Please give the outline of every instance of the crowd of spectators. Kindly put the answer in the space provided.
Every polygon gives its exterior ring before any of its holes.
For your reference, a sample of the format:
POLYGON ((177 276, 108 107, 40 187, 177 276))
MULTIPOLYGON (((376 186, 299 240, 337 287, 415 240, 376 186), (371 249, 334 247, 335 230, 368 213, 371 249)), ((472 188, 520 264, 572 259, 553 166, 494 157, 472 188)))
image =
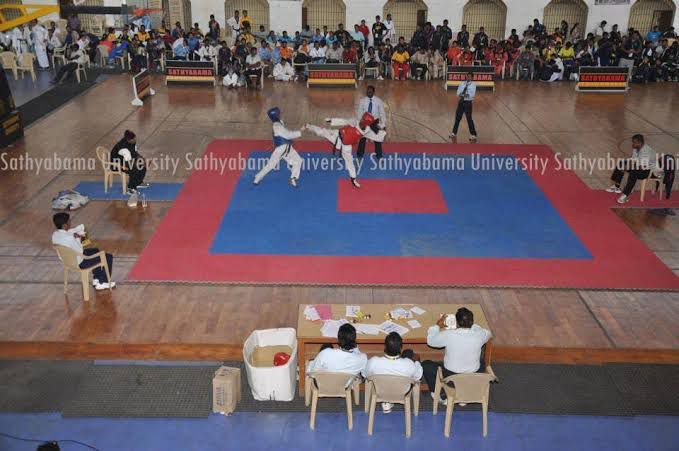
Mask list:
MULTIPOLYGON (((560 26, 550 31, 537 19, 520 34, 513 28, 507 38, 499 40, 490 37, 483 27, 470 31, 465 24, 455 33, 446 20, 435 26, 429 22, 418 27, 410 38, 399 35, 390 14, 384 21, 377 15, 370 28, 364 20, 347 30, 340 22, 334 31, 325 26, 311 30, 308 25, 290 35, 286 30, 279 34, 260 25, 255 27, 247 12, 236 11, 227 21, 223 30, 213 14, 204 32, 197 23, 186 31, 178 21, 170 31, 163 22, 158 29, 149 30, 143 25, 124 26, 120 32, 110 28, 100 37, 81 29, 76 16, 71 17, 65 31, 59 30, 53 21, 49 29, 49 50, 64 45, 69 50, 75 45, 94 62, 100 45, 108 49, 108 63, 113 64, 118 57, 129 55, 132 70, 144 67, 158 69, 162 58, 214 61, 226 87, 238 87, 250 81, 248 75, 268 76, 280 81, 292 81, 305 78, 307 63, 343 63, 356 65, 359 78, 369 76, 380 79, 421 79, 444 77, 446 65, 491 65, 498 78, 536 79, 546 81, 575 80, 580 66, 625 66, 630 68, 633 82, 675 81, 679 79, 679 45, 674 28, 661 33, 656 26, 646 33, 631 28, 624 32, 616 25, 610 26, 603 20, 592 32, 586 33, 581 24, 562 21, 560 26)), ((30 32, 20 31, 30 39, 30 32)))

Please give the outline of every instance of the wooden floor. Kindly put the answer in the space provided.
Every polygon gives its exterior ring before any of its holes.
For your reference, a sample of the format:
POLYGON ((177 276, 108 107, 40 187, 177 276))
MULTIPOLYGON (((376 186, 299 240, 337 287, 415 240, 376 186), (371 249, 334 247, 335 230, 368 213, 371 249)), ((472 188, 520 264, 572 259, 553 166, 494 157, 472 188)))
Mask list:
MULTIPOLYGON (((99 171, 62 171, 43 172, 0 171, 0 357, 221 359, 239 357, 242 343, 252 329, 294 325, 298 303, 481 303, 495 335, 495 359, 515 361, 596 362, 616 360, 679 362, 679 293, 518 289, 403 289, 332 287, 275 287, 128 283, 125 276, 171 204, 153 202, 145 212, 132 211, 121 202, 93 202, 74 214, 74 223, 85 223, 100 246, 115 254, 114 278, 121 283, 112 294, 99 294, 90 303, 84 303, 75 278, 66 298, 62 292, 62 269, 51 248, 51 198, 60 190, 74 187, 82 179, 100 180, 99 171)), ((112 146, 127 128, 135 131, 144 156, 199 156, 208 142, 217 137, 269 139, 271 127, 264 113, 269 106, 279 105, 289 126, 321 122, 326 116, 352 116, 355 103, 363 90, 308 90, 302 85, 267 85, 263 92, 230 91, 220 88, 166 87, 154 79, 155 97, 140 109, 130 105, 130 77, 115 75, 27 129, 25 140, 10 151, 12 157, 93 156, 96 145, 112 146)), ((657 151, 676 153, 679 148, 679 84, 635 85, 627 95, 575 94, 572 84, 501 82, 495 93, 479 93, 474 106, 475 119, 482 143, 543 143, 567 157, 581 151, 585 156, 623 156, 628 152, 631 134, 642 133, 657 151)), ((377 81, 377 93, 386 101, 390 141, 444 142, 451 127, 451 114, 456 102, 453 94, 446 94, 439 82, 403 82, 377 81)), ((658 217, 641 210, 624 210, 618 214, 669 267, 679 274, 679 219, 658 217)), ((609 173, 578 171, 579 176, 593 189, 606 186, 609 173)), ((183 167, 175 174, 150 170, 149 181, 184 181, 189 173, 183 167)), ((468 136, 464 125, 459 141, 468 136)))

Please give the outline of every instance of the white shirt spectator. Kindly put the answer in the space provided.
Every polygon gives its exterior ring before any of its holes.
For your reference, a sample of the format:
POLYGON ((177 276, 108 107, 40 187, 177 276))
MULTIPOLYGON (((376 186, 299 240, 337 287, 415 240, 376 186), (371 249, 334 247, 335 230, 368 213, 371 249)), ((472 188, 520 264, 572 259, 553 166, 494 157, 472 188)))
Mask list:
POLYGON ((325 58, 325 48, 319 46, 318 48, 314 47, 310 49, 309 53, 309 57, 313 60, 318 58, 323 59, 325 58))
POLYGON ((217 54, 212 46, 208 45, 207 46, 203 45, 196 51, 196 53, 202 61, 213 61, 217 56, 217 54))
POLYGON ((240 31, 240 25, 239 20, 234 17, 236 16, 233 16, 226 21, 226 23, 229 27, 231 30, 231 36, 235 38, 239 33, 240 31))
POLYGON ((353 374, 360 374, 365 368, 368 360, 366 354, 360 352, 359 348, 355 348, 350 351, 346 351, 341 349, 330 348, 326 348, 317 355, 315 359, 308 363, 307 372, 321 371, 338 372, 353 374))
POLYGON ((261 57, 257 54, 254 55, 254 56, 251 54, 247 56, 245 61, 246 63, 246 65, 254 65, 259 63, 261 66, 261 57))
POLYGON ((428 329, 427 338, 427 344, 432 347, 438 348, 445 347, 444 367, 448 370, 457 373, 474 373, 478 371, 480 367, 480 359, 482 347, 492 336, 491 332, 475 324, 470 328, 463 328, 459 327, 455 329, 445 330, 440 330, 438 326, 432 326, 428 329))
MULTIPOLYGON (((67 230, 59 229, 54 231, 52 237, 52 243, 55 245, 59 245, 70 248, 79 254, 83 254, 83 246, 81 240, 75 236, 75 234, 84 235, 85 229, 83 224, 67 230)), ((77 258, 78 264, 82 263, 83 258, 79 256, 77 258)))
POLYGON ((390 375, 407 377, 416 380, 421 379, 423 372, 420 362, 416 362, 408 358, 392 357, 386 356, 376 356, 369 359, 366 367, 362 374, 366 377, 373 375, 390 375))
POLYGON ((274 66, 273 72, 273 76, 275 80, 280 81, 289 81, 293 80, 295 75, 295 71, 289 63, 281 61, 274 66))

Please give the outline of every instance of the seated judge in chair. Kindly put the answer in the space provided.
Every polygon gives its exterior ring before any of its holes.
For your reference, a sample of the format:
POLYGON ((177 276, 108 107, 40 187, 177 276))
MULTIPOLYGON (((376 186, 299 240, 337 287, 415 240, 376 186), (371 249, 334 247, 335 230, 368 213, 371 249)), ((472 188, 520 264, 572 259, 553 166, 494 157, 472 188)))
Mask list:
POLYGON ((307 372, 322 371, 347 373, 356 375, 360 373, 365 369, 367 362, 367 355, 359 351, 356 341, 356 329, 350 324, 344 324, 339 328, 338 335, 338 340, 339 348, 337 349, 326 345, 313 360, 308 363, 307 372))
POLYGON ((137 152, 136 141, 136 136, 131 130, 126 130, 123 137, 113 148, 111 152, 111 162, 118 164, 121 168, 129 177, 127 190, 127 194, 133 194, 139 188, 146 188, 150 185, 144 182, 146 171, 146 166, 145 159, 137 152))
MULTIPOLYGON (((62 212, 56 213, 53 217, 53 222, 56 228, 52 236, 52 244, 67 247, 79 254, 90 256, 101 252, 96 248, 84 248, 82 242, 86 237, 84 225, 79 225, 71 229, 70 220, 70 214, 62 212)), ((106 271, 100 267, 93 270, 93 283, 95 290, 103 290, 116 287, 114 282, 107 279, 106 271)), ((100 263, 100 257, 89 258, 85 258, 78 256, 78 262, 81 269, 87 269, 100 263)), ((111 254, 106 253, 106 257, 109 273, 112 277, 113 269, 113 258, 111 254)))
MULTIPOLYGON (((446 315, 442 316, 435 325, 430 327, 427 334, 427 345, 436 348, 445 348, 443 366, 440 362, 426 361, 422 362, 423 374, 433 398, 435 397, 434 390, 438 368, 442 366, 444 378, 454 374, 466 374, 485 370, 481 364, 481 356, 482 348, 492 336, 491 332, 475 324, 473 313, 465 307, 458 309, 455 315, 455 329, 446 324, 446 315)), ((444 399, 437 400, 443 403, 444 399)))
MULTIPOLYGON (((369 359, 366 368, 362 373, 365 378, 374 375, 389 375, 406 377, 415 380, 421 379, 423 372, 418 356, 411 350, 402 351, 402 337, 396 332, 391 332, 386 336, 384 346, 384 356, 375 356, 369 359)), ((382 406, 384 413, 390 413, 393 406, 393 404, 384 402, 382 406)))
POLYGON ((632 154, 631 158, 619 161, 611 177, 614 184, 605 191, 609 192, 622 194, 616 201, 621 204, 628 202, 630 194, 633 190, 637 180, 648 178, 657 167, 657 158, 655 150, 646 144, 644 140, 644 135, 637 134, 632 137, 632 154), (626 172, 628 175, 627 181, 622 191, 620 188, 623 176, 626 172))

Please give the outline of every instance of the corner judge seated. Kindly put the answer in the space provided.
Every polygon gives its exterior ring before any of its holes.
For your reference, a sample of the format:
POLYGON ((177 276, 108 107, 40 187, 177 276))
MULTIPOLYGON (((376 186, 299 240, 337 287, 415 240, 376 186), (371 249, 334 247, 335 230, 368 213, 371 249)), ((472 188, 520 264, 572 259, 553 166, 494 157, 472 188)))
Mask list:
POLYGON ((120 166, 121 170, 127 174, 129 179, 127 189, 127 194, 134 194, 138 188, 146 188, 150 186, 148 183, 144 183, 144 178, 146 174, 146 163, 144 158, 137 152, 136 141, 136 136, 131 130, 125 130, 123 138, 112 148, 110 158, 111 162, 120 166))

